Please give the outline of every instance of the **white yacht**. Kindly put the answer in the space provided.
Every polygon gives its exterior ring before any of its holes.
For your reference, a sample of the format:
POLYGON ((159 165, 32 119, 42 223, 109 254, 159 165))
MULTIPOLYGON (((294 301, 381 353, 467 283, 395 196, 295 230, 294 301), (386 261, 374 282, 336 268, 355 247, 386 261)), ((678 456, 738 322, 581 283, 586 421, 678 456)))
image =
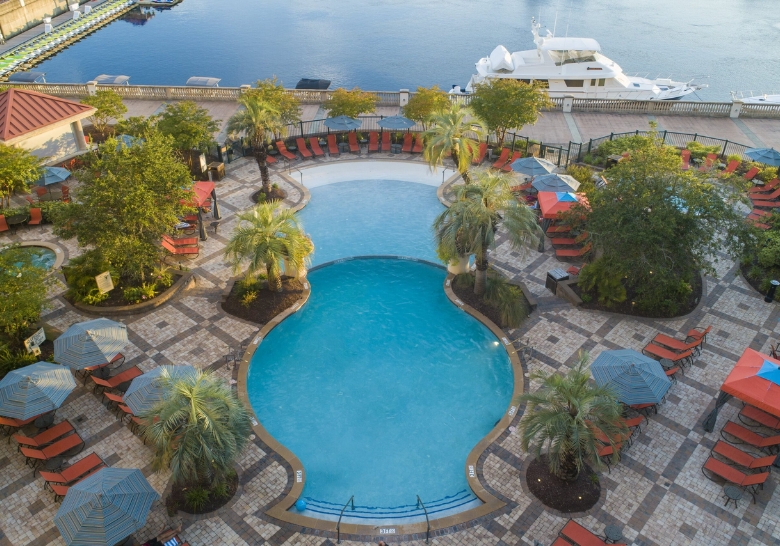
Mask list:
POLYGON ((474 92, 475 86, 489 78, 508 78, 543 82, 548 88, 549 96, 554 98, 565 97, 597 99, 677 100, 706 86, 674 81, 668 78, 650 79, 625 75, 619 65, 600 53, 601 48, 597 41, 589 38, 554 37, 548 29, 543 37, 539 32, 540 25, 532 18, 532 31, 537 49, 511 53, 502 45, 497 46, 488 57, 480 59, 476 64, 477 74, 473 75, 465 89, 454 85, 451 94, 468 94, 474 92))
POLYGON ((776 105, 780 105, 780 94, 765 94, 757 95, 741 93, 731 92, 732 100, 736 102, 741 102, 745 104, 755 104, 776 105))

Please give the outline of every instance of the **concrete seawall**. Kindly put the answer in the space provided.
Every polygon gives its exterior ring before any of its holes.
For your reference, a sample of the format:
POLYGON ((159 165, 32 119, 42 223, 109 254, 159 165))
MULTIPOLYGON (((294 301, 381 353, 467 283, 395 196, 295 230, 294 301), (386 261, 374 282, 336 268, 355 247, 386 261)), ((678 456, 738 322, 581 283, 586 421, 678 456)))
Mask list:
POLYGON ((85 3, 85 0, 40 0, 7 0, 0 3, 0 31, 6 40, 41 23, 44 17, 54 17, 68 11, 68 3, 85 3))

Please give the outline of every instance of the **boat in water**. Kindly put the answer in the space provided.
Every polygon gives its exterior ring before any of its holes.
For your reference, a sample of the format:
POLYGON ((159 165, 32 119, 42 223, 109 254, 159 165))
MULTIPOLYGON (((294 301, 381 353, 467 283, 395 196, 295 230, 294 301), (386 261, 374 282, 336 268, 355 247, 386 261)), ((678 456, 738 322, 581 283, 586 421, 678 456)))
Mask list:
POLYGON ((754 95, 751 93, 748 97, 743 93, 731 92, 733 102, 740 102, 744 104, 780 105, 780 94, 775 93, 767 94, 754 95))
POLYGON ((539 34, 540 24, 532 19, 532 31, 536 49, 511 53, 502 45, 497 46, 488 57, 480 59, 476 64, 477 73, 473 75, 465 89, 454 85, 450 94, 467 95, 474 92, 476 86, 491 78, 503 78, 518 79, 528 83, 532 81, 541 82, 548 90, 549 96, 553 98, 567 97, 591 99, 677 100, 707 86, 674 81, 668 78, 651 79, 625 75, 619 65, 600 53, 601 48, 597 41, 589 38, 555 37, 548 29, 545 35, 539 34))

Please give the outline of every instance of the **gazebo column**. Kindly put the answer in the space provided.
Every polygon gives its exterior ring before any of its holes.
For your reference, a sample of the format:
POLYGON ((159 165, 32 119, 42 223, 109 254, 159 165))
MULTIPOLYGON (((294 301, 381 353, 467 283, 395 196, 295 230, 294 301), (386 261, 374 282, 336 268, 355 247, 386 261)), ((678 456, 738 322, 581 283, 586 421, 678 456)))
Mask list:
POLYGON ((200 237, 201 241, 206 241, 208 238, 206 232, 205 226, 203 220, 202 209, 199 207, 197 210, 198 225, 200 237))
POLYGON ((80 120, 76 120, 70 124, 71 128, 76 144, 77 150, 81 152, 86 151, 88 148, 85 140, 85 136, 83 130, 82 124, 80 120))
POLYGON ((216 220, 222 219, 219 211, 218 202, 216 194, 216 189, 212 189, 211 195, 213 203, 213 218, 216 220))

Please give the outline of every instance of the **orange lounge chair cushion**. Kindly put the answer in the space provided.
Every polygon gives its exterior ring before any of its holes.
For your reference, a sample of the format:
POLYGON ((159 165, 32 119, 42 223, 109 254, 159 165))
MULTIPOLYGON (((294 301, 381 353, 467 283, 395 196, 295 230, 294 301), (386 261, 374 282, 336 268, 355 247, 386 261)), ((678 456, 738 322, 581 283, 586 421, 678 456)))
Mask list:
POLYGON ((20 447, 21 452, 23 453, 25 457, 32 459, 47 460, 56 457, 69 450, 83 443, 82 438, 77 434, 71 434, 46 447, 41 450, 20 447))
POLYGON ((55 441, 65 435, 75 431, 72 425, 66 420, 45 431, 42 432, 33 437, 26 437, 16 433, 13 437, 19 444, 32 447, 39 447, 47 445, 55 441))

